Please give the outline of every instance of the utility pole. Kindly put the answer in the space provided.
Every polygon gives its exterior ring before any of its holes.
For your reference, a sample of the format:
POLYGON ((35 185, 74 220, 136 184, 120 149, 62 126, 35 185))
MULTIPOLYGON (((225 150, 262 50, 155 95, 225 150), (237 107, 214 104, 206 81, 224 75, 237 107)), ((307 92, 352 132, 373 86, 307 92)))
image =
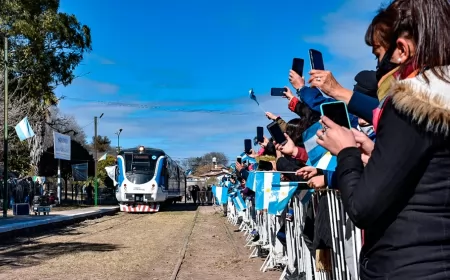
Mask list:
POLYGON ((4 148, 3 152, 4 164, 3 200, 3 217, 5 218, 7 217, 8 201, 9 201, 8 196, 8 39, 5 33, 4 38, 4 148))
POLYGON ((95 194, 94 203, 96 207, 97 205, 98 200, 97 202, 98 197, 97 194, 98 190, 97 173, 97 163, 98 159, 97 150, 97 116, 95 116, 94 119, 94 166, 95 170, 94 177, 94 182, 95 194))
POLYGON ((94 169, 95 167, 94 183, 95 192, 94 203, 96 207, 98 204, 98 189, 97 170, 97 164, 98 160, 97 149, 97 130, 98 118, 102 118, 103 114, 103 112, 100 116, 100 117, 97 118, 97 116, 94 117, 94 169))
POLYGON ((118 133, 117 131, 116 134, 118 138, 117 139, 118 143, 117 141, 118 144, 117 145, 117 154, 121 153, 120 152, 120 135, 122 131, 122 129, 119 129, 118 133))

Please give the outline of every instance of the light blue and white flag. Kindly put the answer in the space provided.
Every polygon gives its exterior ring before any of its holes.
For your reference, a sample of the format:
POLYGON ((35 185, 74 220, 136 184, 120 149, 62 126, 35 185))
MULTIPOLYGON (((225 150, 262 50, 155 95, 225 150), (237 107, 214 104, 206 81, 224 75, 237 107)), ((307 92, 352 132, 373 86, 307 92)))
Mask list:
POLYGON ((251 190, 255 192, 256 192, 256 179, 255 181, 256 176, 256 172, 248 172, 248 176, 246 182, 246 187, 251 190))
POLYGON ((33 130, 32 129, 27 117, 26 117, 22 119, 15 127, 16 132, 20 140, 23 141, 34 136, 35 135, 33 130))
POLYGON ((242 197, 240 193, 241 192, 235 192, 232 196, 232 200, 238 212, 242 211, 247 208, 245 202, 242 197))
POLYGON ((334 171, 337 165, 337 160, 335 156, 331 155, 331 153, 317 143, 318 138, 316 134, 318 130, 322 129, 322 125, 318 122, 317 122, 311 126, 306 130, 304 131, 303 136, 304 143, 305 149, 308 155, 308 160, 307 164, 324 170, 334 171))
POLYGON ((268 209, 272 186, 272 182, 280 182, 281 177, 281 173, 273 172, 256 172, 255 175, 256 192, 255 193, 255 210, 261 210, 268 209))
POLYGON ((221 204, 226 204, 228 201, 228 189, 223 187, 213 185, 212 187, 212 191, 216 199, 216 201, 220 203, 221 204))
POLYGON ((252 164, 257 163, 256 159, 253 158, 249 156, 244 152, 240 154, 240 156, 242 160, 242 162, 246 161, 249 163, 247 164, 252 164))
POLYGON ((295 182, 277 182, 279 183, 274 182, 272 185, 271 194, 269 202, 268 213, 274 215, 279 215, 286 207, 289 201, 295 193, 299 184, 295 182))

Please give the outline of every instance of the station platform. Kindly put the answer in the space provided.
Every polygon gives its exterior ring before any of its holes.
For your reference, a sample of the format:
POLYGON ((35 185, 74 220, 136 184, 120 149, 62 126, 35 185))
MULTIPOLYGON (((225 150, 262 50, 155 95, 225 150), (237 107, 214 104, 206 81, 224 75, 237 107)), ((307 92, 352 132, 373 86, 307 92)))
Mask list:
POLYGON ((99 217, 107 215, 111 215, 119 211, 119 206, 100 206, 98 207, 90 207, 70 210, 62 211, 54 211, 47 215, 36 215, 32 214, 28 216, 9 216, 6 218, 0 218, 0 236, 13 235, 23 232, 32 232, 36 229, 40 228, 57 226, 62 224, 63 225, 79 222, 80 221, 86 219, 99 217))

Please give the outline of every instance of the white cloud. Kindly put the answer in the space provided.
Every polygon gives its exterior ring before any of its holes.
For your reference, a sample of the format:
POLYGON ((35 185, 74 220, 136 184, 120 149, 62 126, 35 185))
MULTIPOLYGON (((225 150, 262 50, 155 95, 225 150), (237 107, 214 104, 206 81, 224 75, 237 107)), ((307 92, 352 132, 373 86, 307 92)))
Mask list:
POLYGON ((81 87, 90 91, 90 92, 95 91, 102 94, 115 94, 120 90, 119 86, 111 83, 102 82, 88 79, 84 78, 79 78, 74 80, 72 86, 77 87, 75 86, 81 87))

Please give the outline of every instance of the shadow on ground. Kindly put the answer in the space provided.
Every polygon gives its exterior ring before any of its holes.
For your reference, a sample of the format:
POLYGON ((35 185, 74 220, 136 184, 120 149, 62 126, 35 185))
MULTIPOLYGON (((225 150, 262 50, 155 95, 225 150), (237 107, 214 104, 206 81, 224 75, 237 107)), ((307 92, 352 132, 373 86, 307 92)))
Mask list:
POLYGON ((196 211, 198 207, 198 205, 193 203, 187 202, 189 203, 180 202, 182 203, 170 204, 162 204, 160 208, 160 212, 168 212, 187 211, 196 211))
POLYGON ((46 260, 57 257, 61 255, 72 254, 76 252, 108 252, 118 250, 119 246, 106 243, 94 243, 72 242, 65 242, 63 243, 39 243, 28 246, 21 246, 15 249, 0 253, 0 268, 16 268, 33 266, 37 265, 46 260))

